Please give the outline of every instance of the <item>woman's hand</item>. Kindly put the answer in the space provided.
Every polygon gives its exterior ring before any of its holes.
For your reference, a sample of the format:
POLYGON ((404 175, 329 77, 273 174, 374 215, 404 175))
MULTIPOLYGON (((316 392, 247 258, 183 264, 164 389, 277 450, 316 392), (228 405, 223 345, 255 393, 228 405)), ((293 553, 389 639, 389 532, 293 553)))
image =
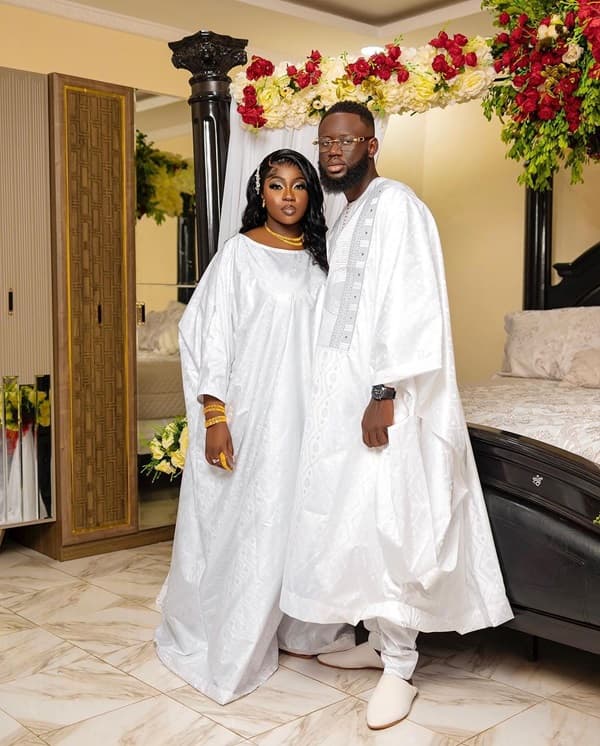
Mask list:
POLYGON ((394 424, 394 401, 389 399, 381 400, 371 399, 365 410, 362 421, 362 428, 363 442, 370 448, 383 446, 388 444, 388 437, 387 428, 394 424))
POLYGON ((234 460, 234 453, 231 435, 227 423, 218 423, 207 428, 206 432, 205 455, 207 462, 212 466, 230 471, 233 470, 234 460))

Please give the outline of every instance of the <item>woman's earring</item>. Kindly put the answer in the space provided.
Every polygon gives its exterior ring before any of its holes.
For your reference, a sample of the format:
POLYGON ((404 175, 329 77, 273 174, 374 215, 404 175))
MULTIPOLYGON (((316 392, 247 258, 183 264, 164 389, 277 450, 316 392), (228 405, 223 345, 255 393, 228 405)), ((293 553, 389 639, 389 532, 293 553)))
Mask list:
POLYGON ((266 206, 265 200, 263 196, 262 201, 262 207, 265 208, 266 206))

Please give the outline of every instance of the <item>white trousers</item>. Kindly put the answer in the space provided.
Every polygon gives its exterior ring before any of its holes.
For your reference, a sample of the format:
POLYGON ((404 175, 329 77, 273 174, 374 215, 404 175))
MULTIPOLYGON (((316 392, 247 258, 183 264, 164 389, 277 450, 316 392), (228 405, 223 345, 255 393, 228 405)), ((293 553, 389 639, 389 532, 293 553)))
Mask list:
POLYGON ((406 680, 411 678, 416 666, 418 658, 418 653, 416 649, 417 630, 401 627, 381 618, 375 618, 364 621, 364 625, 369 632, 368 642, 375 650, 380 651, 385 673, 396 675, 406 680))
POLYGON ((280 651, 304 654, 314 654, 334 652, 349 649, 355 645, 355 634, 352 626, 345 624, 320 624, 303 622, 292 618, 284 614, 279 624, 277 631, 278 644, 280 651))

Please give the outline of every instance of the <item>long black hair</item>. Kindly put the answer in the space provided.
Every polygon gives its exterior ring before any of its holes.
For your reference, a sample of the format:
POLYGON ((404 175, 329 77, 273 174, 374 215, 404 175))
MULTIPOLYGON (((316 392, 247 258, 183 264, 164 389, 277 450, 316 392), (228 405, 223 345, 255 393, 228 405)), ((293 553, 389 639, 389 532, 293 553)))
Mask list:
POLYGON ((308 195, 308 207, 300 223, 304 236, 304 247, 312 256, 314 261, 324 272, 328 273, 328 264, 326 250, 326 233, 327 229, 323 209, 323 193, 316 170, 307 158, 298 152, 290 149, 279 149, 265 157, 249 179, 246 192, 247 204, 242 217, 241 234, 266 224, 267 212, 263 204, 262 189, 267 173, 272 166, 283 163, 295 166, 299 169, 306 183, 308 195))

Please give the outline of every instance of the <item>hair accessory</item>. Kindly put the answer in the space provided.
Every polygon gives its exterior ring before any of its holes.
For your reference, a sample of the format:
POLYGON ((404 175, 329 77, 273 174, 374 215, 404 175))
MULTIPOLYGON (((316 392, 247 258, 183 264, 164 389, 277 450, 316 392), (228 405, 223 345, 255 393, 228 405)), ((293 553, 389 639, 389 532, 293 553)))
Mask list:
POLYGON ((260 170, 258 167, 255 172, 255 190, 257 195, 260 195, 260 170))

